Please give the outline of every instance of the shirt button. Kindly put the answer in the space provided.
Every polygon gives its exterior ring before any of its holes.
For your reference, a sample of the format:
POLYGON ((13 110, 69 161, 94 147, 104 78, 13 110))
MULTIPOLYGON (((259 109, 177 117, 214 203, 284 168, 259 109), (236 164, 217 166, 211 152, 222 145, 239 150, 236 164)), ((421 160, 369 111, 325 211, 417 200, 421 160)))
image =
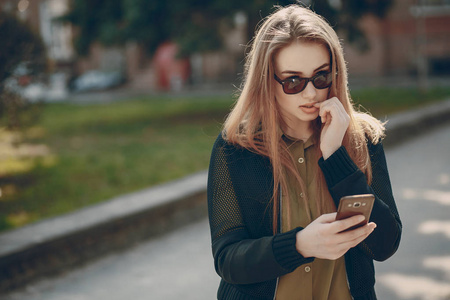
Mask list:
POLYGON ((302 157, 301 156, 298 160, 299 163, 304 163, 304 158, 302 157))
POLYGON ((306 266, 305 268, 305 272, 307 272, 307 273, 311 271, 311 270, 310 266, 306 266))

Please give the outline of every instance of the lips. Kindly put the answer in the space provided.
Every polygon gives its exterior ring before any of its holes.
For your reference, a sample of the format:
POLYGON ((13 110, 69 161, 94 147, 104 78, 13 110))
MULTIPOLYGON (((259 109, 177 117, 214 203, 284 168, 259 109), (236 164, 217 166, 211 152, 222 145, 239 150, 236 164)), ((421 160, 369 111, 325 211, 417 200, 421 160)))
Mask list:
POLYGON ((305 105, 301 105, 300 107, 311 108, 315 105, 313 104, 303 104, 305 105))
POLYGON ((304 113, 311 114, 316 113, 318 110, 318 108, 314 106, 314 103, 309 103, 301 105, 299 107, 304 113))

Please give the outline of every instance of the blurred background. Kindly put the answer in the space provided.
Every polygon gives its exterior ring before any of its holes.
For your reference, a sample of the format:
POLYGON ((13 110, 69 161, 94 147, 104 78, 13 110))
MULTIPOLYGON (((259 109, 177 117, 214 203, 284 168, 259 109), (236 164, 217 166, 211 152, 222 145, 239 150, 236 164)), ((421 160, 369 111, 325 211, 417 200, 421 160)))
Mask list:
MULTIPOLYGON (((41 220, 71 212, 115 197, 183 177, 207 169, 211 148, 223 121, 236 99, 241 82, 245 55, 258 23, 274 9, 273 4, 286 5, 296 1, 220 0, 0 0, 0 231, 4 232, 41 220)), ((327 19, 341 38, 349 71, 349 85, 355 105, 381 119, 392 114, 450 98, 450 0, 303 0, 305 4, 327 19)))
MULTIPOLYGON (((79 207, 114 195, 175 178, 206 167, 209 147, 234 99, 233 94, 240 85, 245 54, 258 22, 272 11, 274 4, 287 5, 294 1, 269 1, 173 0, 169 1, 127 0, 0 0, 0 87, 1 97, 0 108, 2 149, 0 156, 0 229, 16 227, 37 219, 69 210, 68 206, 79 207), (203 151, 192 148, 201 162, 194 166, 172 161, 170 154, 161 147, 166 143, 172 152, 177 135, 186 136, 187 124, 200 133, 197 139, 205 138, 203 151), (159 169, 157 163, 164 161, 163 166, 174 165, 170 174, 147 174, 159 169), (156 161, 148 161, 146 171, 133 166, 147 161, 147 156, 157 157, 156 161), (92 185, 98 190, 98 195, 92 195, 92 185), (63 204, 55 204, 55 198, 62 200, 63 204), (183 134, 176 128, 182 124, 183 134), (169 158, 167 163, 161 156, 169 158)), ((363 1, 321 0, 303 2, 325 17, 340 35, 346 54, 354 100, 376 115, 381 116, 419 104, 444 98, 448 93, 450 73, 450 2, 446 0, 403 0, 363 1)), ((200 143, 192 137, 191 144, 200 143)))
MULTIPOLYGON (((286 5, 295 1, 226 1, 157 1, 135 0, 126 1, 34 0, 1 0, 2 18, 11 18, 30 29, 35 36, 35 42, 31 38, 19 37, 13 29, 8 32, 11 36, 3 50, 3 55, 12 55, 12 46, 21 47, 11 43, 14 38, 22 43, 33 44, 34 52, 26 54, 41 55, 41 59, 46 61, 46 91, 38 89, 39 78, 24 78, 32 69, 32 57, 22 57, 20 64, 13 67, 13 74, 20 77, 20 87, 33 83, 35 88, 24 92, 27 97, 35 99, 43 98, 54 100, 65 97, 66 93, 103 89, 119 85, 132 89, 157 90, 178 90, 188 87, 239 81, 245 49, 259 21, 271 11, 274 4, 286 5)), ((303 2, 325 17, 339 33, 343 40, 350 73, 353 78, 364 79, 364 83, 379 83, 389 77, 406 77, 426 80, 427 76, 449 75, 449 2, 445 0, 405 0, 361 1, 324 0, 303 2)), ((15 56, 25 55, 26 50, 19 51, 15 50, 15 56)), ((7 75, 12 71, 8 68, 3 70, 7 75)))
MULTIPOLYGON (((148 0, 0 0, 0 230, 15 228, 43 218, 60 214, 125 193, 171 180, 207 168, 210 148, 228 111, 232 105, 241 82, 245 54, 258 23, 273 10, 273 4, 287 5, 294 1, 148 0)), ((317 0, 303 2, 328 19, 342 39, 350 75, 350 87, 355 103, 380 118, 392 113, 448 97, 450 72, 450 0, 394 0, 372 1, 317 0)))

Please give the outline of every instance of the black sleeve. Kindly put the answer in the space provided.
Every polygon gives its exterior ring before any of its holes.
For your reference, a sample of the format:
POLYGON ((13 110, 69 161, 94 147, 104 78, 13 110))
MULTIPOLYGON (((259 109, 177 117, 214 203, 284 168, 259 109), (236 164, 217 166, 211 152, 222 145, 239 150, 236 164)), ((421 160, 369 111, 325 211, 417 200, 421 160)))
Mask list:
POLYGON ((398 248, 400 241, 402 226, 393 195, 383 147, 381 142, 375 145, 371 144, 368 145, 372 167, 372 182, 370 186, 367 183, 367 178, 359 168, 354 163, 343 146, 338 149, 335 153, 326 160, 320 159, 319 163, 324 175, 331 195, 337 207, 342 196, 362 194, 375 194, 375 201, 371 216, 369 221, 377 223, 377 228, 359 246, 366 254, 376 260, 381 261, 385 260, 394 254, 398 248))
POLYGON ((227 282, 237 284, 248 284, 271 280, 293 271, 302 264, 312 261, 314 259, 304 257, 297 252, 295 246, 296 234, 301 227, 285 233, 268 236, 252 237, 247 228, 249 220, 245 220, 239 200, 240 195, 234 184, 230 169, 236 150, 230 150, 230 147, 220 136, 213 147, 208 176, 208 188, 207 192, 209 221, 211 230, 212 248, 216 272, 227 282))

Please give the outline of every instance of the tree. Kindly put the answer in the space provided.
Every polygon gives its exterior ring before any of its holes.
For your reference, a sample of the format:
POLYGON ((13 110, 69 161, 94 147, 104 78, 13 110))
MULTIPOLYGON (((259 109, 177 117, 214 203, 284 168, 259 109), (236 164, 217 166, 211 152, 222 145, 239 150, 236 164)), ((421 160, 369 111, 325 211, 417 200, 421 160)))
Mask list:
MULTIPOLYGON (((248 15, 248 37, 252 36, 259 21, 271 12, 275 4, 286 5, 297 2, 290 0, 249 0, 245 1, 237 0, 169 0, 165 1, 131 0, 72 0, 72 6, 70 12, 61 19, 74 25, 78 30, 75 45, 78 52, 83 55, 87 54, 90 46, 95 40, 105 45, 122 45, 128 41, 135 41, 141 44, 151 54, 159 44, 168 40, 172 40, 178 43, 182 55, 188 55, 192 53, 218 49, 222 46, 221 29, 224 22, 232 24, 231 20, 236 13, 242 11, 248 15)), ((313 1, 303 1, 309 6, 328 20, 332 26, 344 33, 350 43, 355 42, 363 49, 367 47, 367 42, 363 33, 358 27, 357 22, 361 17, 367 14, 373 14, 379 17, 383 17, 393 0, 317 0, 313 1)))
POLYGON ((0 52, 0 117, 9 128, 23 126, 24 118, 24 113, 32 108, 30 104, 24 99, 5 88, 5 82, 13 73, 21 63, 27 63, 27 67, 31 73, 36 73, 42 71, 45 67, 46 63, 44 46, 40 38, 32 32, 30 28, 18 20, 13 16, 0 11, 0 39, 1 43, 0 52))

